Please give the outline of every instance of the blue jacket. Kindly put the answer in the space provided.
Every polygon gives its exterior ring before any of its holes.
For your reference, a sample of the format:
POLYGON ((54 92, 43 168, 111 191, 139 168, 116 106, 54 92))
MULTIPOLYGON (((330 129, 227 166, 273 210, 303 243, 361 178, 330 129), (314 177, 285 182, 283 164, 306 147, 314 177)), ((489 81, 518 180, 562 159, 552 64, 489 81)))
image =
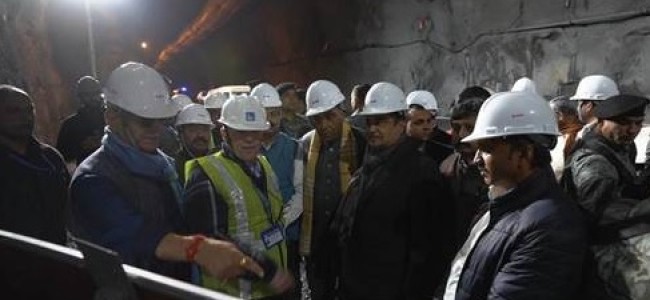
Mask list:
POLYGON ((580 212, 575 203, 564 196, 550 169, 538 170, 513 190, 506 194, 489 201, 490 219, 488 226, 477 242, 464 265, 456 294, 456 300, 475 299, 574 299, 581 282, 581 273, 586 251, 586 228, 580 212))
MULTIPOLYGON (((270 147, 263 147, 262 151, 271 165, 276 175, 281 194, 285 204, 285 210, 293 208, 286 204, 297 194, 299 199, 293 201, 302 201, 302 185, 295 187, 294 176, 296 175, 302 178, 302 169, 303 165, 302 158, 302 150, 298 142, 281 131, 275 138, 270 147)), ((287 228, 287 238, 290 240, 299 240, 299 223, 295 219, 287 228)))
POLYGON ((163 174, 173 169, 173 160, 163 154, 154 155, 132 152, 137 151, 108 133, 99 149, 82 162, 74 174, 70 190, 70 198, 73 222, 73 232, 80 237, 118 252, 124 263, 165 275, 185 280, 189 279, 189 265, 181 263, 172 263, 156 259, 155 251, 160 241, 166 234, 181 232, 183 228, 182 215, 177 201, 174 196, 177 192, 166 178, 170 174, 163 174))

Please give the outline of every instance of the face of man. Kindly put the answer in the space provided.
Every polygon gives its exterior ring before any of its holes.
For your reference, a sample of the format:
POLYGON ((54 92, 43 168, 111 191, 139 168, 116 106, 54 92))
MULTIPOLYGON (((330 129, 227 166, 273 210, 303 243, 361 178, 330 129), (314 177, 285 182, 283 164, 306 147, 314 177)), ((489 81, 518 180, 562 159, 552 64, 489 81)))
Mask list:
POLYGON ((422 140, 428 140, 434 128, 435 124, 435 116, 430 112, 424 109, 420 108, 409 108, 407 115, 408 120, 406 130, 407 135, 414 138, 422 140))
POLYGON ((208 154, 210 145, 211 131, 211 126, 203 124, 185 124, 187 125, 182 125, 179 131, 181 140, 183 141, 183 145, 188 148, 189 151, 195 155, 200 156, 204 156, 208 154))
POLYGON ((107 123, 115 133, 119 135, 123 140, 139 150, 146 153, 155 153, 160 143, 160 138, 164 130, 166 125, 171 123, 172 119, 145 119, 123 111, 117 111, 113 109, 108 109, 106 113, 107 119, 107 123))
POLYGON ((300 98, 297 93, 296 89, 291 89, 285 92, 281 95, 283 105, 283 109, 288 112, 295 114, 300 114, 304 113, 305 109, 305 104, 300 98))
POLYGON ((453 119, 450 121, 451 127, 451 135, 452 143, 457 151, 465 158, 468 160, 471 160, 476 152, 478 145, 474 142, 467 142, 469 143, 462 142, 461 143, 462 139, 470 135, 474 128, 476 120, 476 116, 469 116, 462 118, 457 119, 453 119))
POLYGON ((596 105, 592 102, 594 101, 579 100, 578 105, 578 116, 580 121, 584 124, 588 124, 590 120, 592 120, 593 116, 593 112, 596 105))
POLYGON ((642 128, 643 116, 637 117, 623 117, 607 120, 603 120, 599 123, 598 127, 601 135, 611 142, 622 145, 626 144, 630 144, 634 142, 634 140, 642 128))
POLYGON ((475 156, 475 163, 478 167, 485 183, 490 186, 495 186, 507 189, 513 187, 521 180, 521 166, 526 159, 525 154, 521 151, 515 151, 512 146, 500 138, 478 140, 478 150, 475 156))
POLYGON ((101 109, 103 105, 103 100, 102 95, 100 91, 89 91, 85 92, 81 92, 77 94, 83 106, 88 107, 94 109, 101 109))
POLYGON ((270 124, 270 129, 266 132, 272 136, 275 136, 280 130, 280 126, 283 114, 282 112, 282 108, 280 107, 273 107, 271 108, 266 108, 267 118, 270 124))
POLYGON ((12 93, 5 99, 0 102, 0 136, 13 140, 24 139, 32 135, 34 128, 34 109, 30 99, 25 95, 18 93, 12 93))
POLYGON ((338 108, 333 108, 333 109, 311 117, 311 119, 318 134, 322 141, 326 142, 332 142, 340 139, 342 130, 342 125, 344 121, 345 117, 344 113, 338 108))
POLYGON ((243 161, 248 162, 254 162, 260 152, 263 131, 242 131, 224 127, 222 129, 222 137, 226 140, 236 156, 243 161))
POLYGON ((214 125, 221 124, 217 121, 220 119, 221 115, 221 108, 209 108, 207 109, 210 115, 210 117, 214 125))
POLYGON ((396 118, 394 115, 388 114, 382 115, 370 115, 366 117, 366 121, 368 129, 367 132, 367 142, 370 147, 377 148, 387 148, 396 144, 405 131, 406 124, 405 120, 396 118))

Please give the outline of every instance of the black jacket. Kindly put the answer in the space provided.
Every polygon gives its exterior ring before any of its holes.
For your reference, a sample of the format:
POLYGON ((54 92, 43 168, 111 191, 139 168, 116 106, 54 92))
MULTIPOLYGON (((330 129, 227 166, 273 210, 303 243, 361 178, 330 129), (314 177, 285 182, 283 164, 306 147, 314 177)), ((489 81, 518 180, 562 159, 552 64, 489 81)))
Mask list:
POLYGON ((66 240, 66 221, 65 214, 67 202, 68 185, 70 178, 61 155, 53 148, 32 138, 24 155, 17 153, 0 144, 0 229, 6 230, 58 244, 64 244, 66 240))
POLYGON ((456 294, 456 300, 475 299, 551 299, 555 300, 574 299, 581 281, 581 272, 586 249, 586 229, 579 210, 575 203, 564 196, 550 168, 538 170, 513 190, 506 194, 490 201, 490 222, 473 249, 464 266, 456 294))
POLYGON ((347 193, 341 201, 333 226, 340 240, 341 259, 340 292, 342 299, 421 299, 430 298, 436 285, 440 280, 447 268, 453 231, 448 207, 450 203, 443 188, 436 163, 418 150, 421 142, 407 137, 395 149, 378 157, 367 155, 362 166, 354 175, 347 193))

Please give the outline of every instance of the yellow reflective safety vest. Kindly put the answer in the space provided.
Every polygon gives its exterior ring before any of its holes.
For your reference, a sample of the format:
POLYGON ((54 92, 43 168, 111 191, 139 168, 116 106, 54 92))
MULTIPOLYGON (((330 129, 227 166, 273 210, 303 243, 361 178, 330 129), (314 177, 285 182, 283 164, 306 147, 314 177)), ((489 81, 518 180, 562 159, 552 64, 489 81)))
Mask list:
MULTIPOLYGON (((283 202, 273 170, 264 156, 257 156, 266 177, 267 195, 263 195, 255 186, 252 180, 244 171, 238 163, 227 157, 221 152, 197 159, 188 169, 189 173, 198 165, 207 175, 216 191, 226 202, 228 209, 228 235, 239 243, 250 246, 256 251, 261 252, 275 262, 279 270, 286 270, 286 239, 267 249, 262 240, 262 233, 268 230, 275 225, 279 227, 284 237, 284 227, 281 223, 283 202), (265 206, 264 202, 270 204, 265 206)), ((275 294, 267 284, 259 281, 253 282, 246 279, 230 280, 225 282, 202 273, 201 278, 202 286, 245 299, 255 299, 271 296, 275 294)))

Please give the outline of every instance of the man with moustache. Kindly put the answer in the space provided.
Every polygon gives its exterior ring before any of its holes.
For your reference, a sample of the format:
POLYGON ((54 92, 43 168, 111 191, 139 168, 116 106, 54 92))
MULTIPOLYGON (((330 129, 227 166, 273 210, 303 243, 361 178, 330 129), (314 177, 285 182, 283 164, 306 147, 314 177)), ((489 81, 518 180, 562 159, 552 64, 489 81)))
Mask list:
POLYGON ((305 152, 305 165, 303 203, 299 250, 301 255, 306 257, 306 269, 312 300, 325 300, 334 299, 337 273, 336 238, 329 232, 329 226, 341 198, 347 189, 350 178, 361 164, 365 153, 365 139, 362 132, 356 128, 352 127, 343 108, 345 97, 334 83, 326 80, 317 80, 310 85, 307 92, 307 110, 306 115, 314 125, 315 129, 304 135, 301 141, 305 152))
POLYGON ((373 85, 367 93, 363 110, 360 114, 364 115, 368 126, 367 137, 368 149, 361 168, 354 175, 337 211, 332 228, 337 237, 341 259, 340 265, 339 296, 341 300, 356 299, 431 299, 437 283, 443 279, 449 258, 452 223, 448 208, 450 204, 437 169, 437 163, 418 150, 422 141, 406 136, 405 95, 397 86, 385 81, 373 85))
POLYGON ((450 188, 452 202, 455 209, 455 222, 454 249, 458 249, 465 240, 474 219, 481 206, 487 204, 487 186, 473 161, 478 146, 473 142, 462 142, 473 130, 479 110, 485 99, 478 97, 471 97, 455 101, 450 111, 451 136, 455 151, 446 158, 440 165, 440 171, 446 184, 450 188))
POLYGON ((586 234, 579 208, 564 195, 551 170, 549 149, 553 147, 559 133, 554 114, 544 99, 534 93, 522 92, 497 93, 487 99, 481 107, 471 134, 461 142, 475 142, 478 148, 474 159, 488 188, 489 207, 473 226, 468 237, 453 261, 444 296, 444 300, 488 299, 575 299, 581 285, 581 274, 586 248, 586 234))
POLYGON ((121 65, 111 72, 104 88, 106 105, 105 118, 107 126, 101 147, 81 163, 74 174, 70 188, 70 202, 72 217, 72 232, 79 237, 116 251, 125 263, 167 276, 183 280, 190 281, 190 263, 195 263, 212 275, 224 279, 236 278, 248 270, 260 276, 265 272, 250 256, 243 254, 233 243, 207 238, 202 235, 182 235, 186 230, 181 212, 182 189, 175 170, 173 160, 158 148, 163 129, 178 112, 178 106, 171 101, 167 84, 157 71, 141 63, 130 62, 121 65))
POLYGON ((190 232, 198 233, 219 238, 223 237, 233 241, 241 248, 251 252, 264 269, 264 276, 261 280, 245 276, 235 281, 223 281, 206 274, 201 275, 201 285, 245 299, 282 299, 282 294, 294 285, 293 278, 286 270, 287 256, 286 240, 283 225, 283 202, 273 169, 265 157, 260 155, 263 133, 270 128, 263 106, 255 98, 248 96, 235 96, 228 99, 224 104, 219 122, 223 125, 221 132, 224 143, 221 151, 192 161, 189 170, 184 200, 186 218, 190 232))
POLYGON ((34 104, 29 95, 23 90, 11 85, 0 85, 0 172, 2 176, 0 183, 0 229, 63 245, 66 240, 65 215, 67 200, 67 186, 69 182, 69 175, 62 157, 54 148, 39 141, 34 136, 34 104))
POLYGON ((175 127, 178 131, 181 148, 174 157, 176 164, 176 169, 180 179, 181 183, 185 183, 185 166, 187 161, 205 156, 215 151, 211 137, 211 131, 214 127, 209 112, 205 109, 203 105, 191 103, 185 106, 176 117, 175 127))
POLYGON ((422 140, 421 150, 439 163, 452 153, 453 150, 450 145, 450 135, 439 129, 436 123, 436 118, 438 111, 438 105, 434 95, 431 92, 423 90, 417 90, 408 94, 406 101, 408 109, 407 112, 407 121, 406 134, 411 137, 422 140))

